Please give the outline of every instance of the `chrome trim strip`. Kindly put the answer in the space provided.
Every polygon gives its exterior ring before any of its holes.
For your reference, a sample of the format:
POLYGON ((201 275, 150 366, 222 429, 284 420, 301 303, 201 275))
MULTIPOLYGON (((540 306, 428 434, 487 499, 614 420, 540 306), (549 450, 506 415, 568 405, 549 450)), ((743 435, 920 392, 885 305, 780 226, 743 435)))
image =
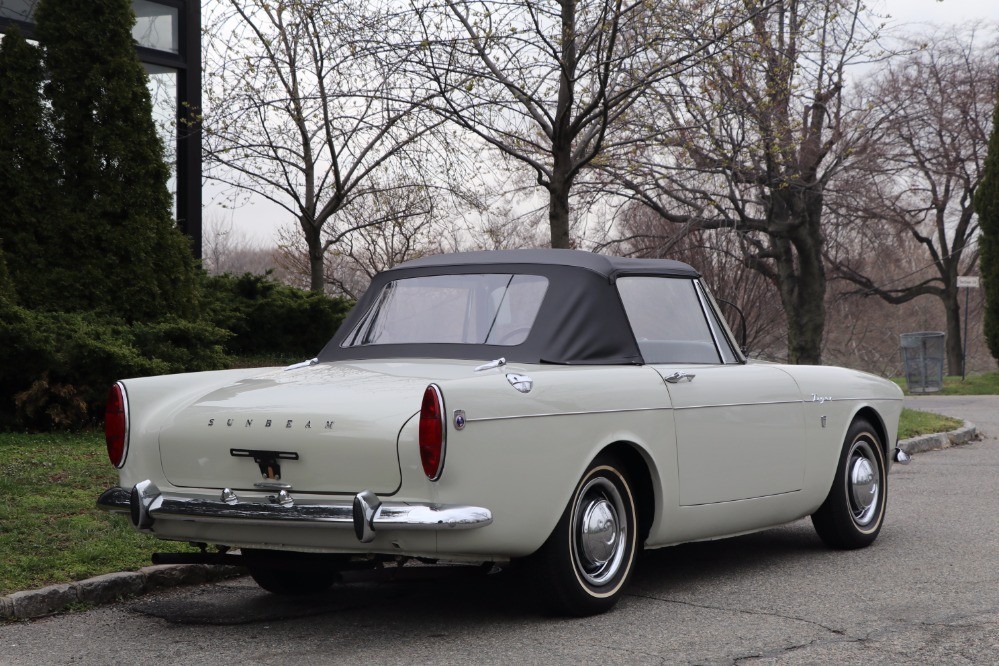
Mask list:
MULTIPOLYGON (((725 403, 713 404, 693 405, 673 407, 674 410, 685 410, 724 407, 751 407, 765 405, 800 404, 804 404, 807 402, 800 399, 798 400, 770 401, 764 401, 737 403, 725 403)), ((812 401, 807 401, 810 405, 812 401)))
POLYGON ((124 466, 128 456, 130 441, 130 418, 128 394, 123 381, 117 381, 115 384, 120 390, 122 398, 122 406, 125 418, 124 451, 120 463, 114 465, 116 469, 120 469, 124 466))
POLYGON ((708 506, 713 506, 727 504, 732 504, 740 502, 747 502, 762 499, 780 497, 790 495, 801 492, 801 488, 797 490, 794 490, 774 493, 767 495, 730 500, 726 500, 715 502, 708 502, 696 504, 680 505, 680 509, 708 506))
MULTIPOLYGON (((817 404, 809 400, 799 399, 797 400, 775 401, 762 401, 738 403, 728 403, 680 406, 662 406, 642 408, 633 408, 606 410, 582 411, 530 414, 525 414, 505 416, 470 418, 466 416, 465 422, 468 423, 544 417, 565 416, 573 416, 591 414, 605 414, 668 410, 681 410, 700 409, 718 407, 735 407, 790 404, 817 404)), ((892 398, 838 398, 836 402, 869 402, 875 400, 900 400, 892 398)))
POLYGON ((466 423, 507 420, 526 418, 534 418, 560 416, 573 416, 591 414, 605 414, 668 410, 675 410, 696 409, 714 407, 728 407, 788 404, 804 404, 803 400, 742 403, 709 405, 699 405, 676 407, 667 406, 640 408, 632 408, 609 410, 580 411, 552 413, 528 414, 492 417, 466 418, 466 423))
POLYGON ((507 420, 526 418, 553 417, 554 416, 569 416, 593 414, 604 414, 667 410, 671 409, 670 406, 663 406, 640 408, 632 408, 608 410, 580 411, 552 413, 528 414, 506 416, 471 418, 467 418, 465 423, 507 420))
POLYGON ((288 491, 293 490, 293 486, 290 484, 277 481, 263 481, 261 482, 257 482, 253 484, 254 488, 266 490, 284 490, 288 491))
MULTIPOLYGON (((297 526, 324 526, 355 530, 354 499, 318 505, 296 503, 288 508, 279 504, 247 502, 229 504, 216 500, 169 497, 160 495, 148 505, 148 514, 155 519, 169 519, 237 524, 257 524, 297 526)), ((484 507, 394 502, 381 502, 368 522, 371 530, 459 530, 480 528, 492 523, 492 512, 484 507)), ((129 513, 129 491, 116 487, 104 492, 97 501, 98 507, 106 511, 121 513, 129 513)), ((373 494, 363 496, 370 504, 373 494)))
MULTIPOLYGON (((433 477, 427 477, 430 481, 435 482, 441 478, 446 462, 447 444, 448 426, 447 411, 442 391, 436 383, 432 383, 427 387, 435 393, 440 410, 441 426, 441 445, 440 458, 437 469, 433 477)), ((422 418, 422 405, 421 407, 421 420, 422 418)), ((421 464, 422 462, 422 450, 421 452, 421 464)))

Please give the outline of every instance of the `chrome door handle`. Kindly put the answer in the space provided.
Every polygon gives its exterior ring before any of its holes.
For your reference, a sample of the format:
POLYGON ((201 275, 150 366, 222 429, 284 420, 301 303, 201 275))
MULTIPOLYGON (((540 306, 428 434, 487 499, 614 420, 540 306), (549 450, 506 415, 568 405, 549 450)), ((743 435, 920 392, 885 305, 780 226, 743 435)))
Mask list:
POLYGON ((670 375, 665 378, 665 381, 669 383, 678 383, 682 381, 692 382, 695 376, 696 375, 681 371, 677 371, 670 375))

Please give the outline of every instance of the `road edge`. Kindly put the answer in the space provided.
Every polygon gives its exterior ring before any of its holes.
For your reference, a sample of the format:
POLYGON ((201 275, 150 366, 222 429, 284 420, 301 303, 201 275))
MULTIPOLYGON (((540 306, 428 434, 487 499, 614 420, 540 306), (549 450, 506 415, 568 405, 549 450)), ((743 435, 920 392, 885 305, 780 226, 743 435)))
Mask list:
MULTIPOLYGON (((17 592, 0 598, 0 620, 24 620, 42 617, 63 611, 77 604, 92 606, 142 595, 160 589, 211 582, 243 575, 243 569, 229 566, 188 564, 184 565, 161 565, 145 567, 136 572, 111 573, 71 583, 48 586, 40 589, 17 592)), ((898 447, 910 454, 942 449, 964 444, 978 439, 977 427, 969 421, 964 421, 964 426, 954 431, 920 436, 898 441, 898 447)))
POLYGON ((243 570, 237 567, 217 565, 184 564, 180 565, 155 565, 142 568, 135 572, 123 572, 106 574, 70 583, 52 585, 38 589, 18 592, 0 598, 0 620, 28 620, 58 613, 79 604, 93 606, 142 595, 157 590, 188 585, 197 585, 242 575, 243 570))
POLYGON ((971 421, 964 421, 962 427, 956 430, 947 432, 923 435, 899 441, 897 446, 907 453, 912 454, 948 448, 958 445, 966 444, 979 438, 977 427, 971 421))

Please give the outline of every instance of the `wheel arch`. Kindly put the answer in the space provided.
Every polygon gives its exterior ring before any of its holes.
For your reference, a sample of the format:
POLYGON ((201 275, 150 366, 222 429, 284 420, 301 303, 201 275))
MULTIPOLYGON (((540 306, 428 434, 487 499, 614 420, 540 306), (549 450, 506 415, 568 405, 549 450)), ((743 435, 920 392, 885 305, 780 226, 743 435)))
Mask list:
POLYGON ((623 440, 612 443, 603 448, 597 456, 608 455, 618 458, 623 464, 634 489, 635 495, 639 542, 643 547, 647 539, 656 516, 657 497, 661 494, 653 482, 655 465, 646 451, 633 442, 623 440))
POLYGON ((873 427, 881 442, 886 466, 891 458, 891 450, 893 443, 888 442, 887 429, 883 419, 879 412, 870 405, 865 405, 856 411, 851 420, 850 425, 860 419, 868 421, 873 427))

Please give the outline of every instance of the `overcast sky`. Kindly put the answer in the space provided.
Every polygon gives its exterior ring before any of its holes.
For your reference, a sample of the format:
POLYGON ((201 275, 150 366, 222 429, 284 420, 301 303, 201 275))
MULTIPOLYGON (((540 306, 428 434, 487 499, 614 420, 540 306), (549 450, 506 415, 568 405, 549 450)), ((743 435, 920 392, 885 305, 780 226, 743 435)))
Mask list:
MULTIPOLYGON (((988 22, 999 25, 999 0, 870 0, 870 7, 880 9, 891 16, 891 26, 917 32, 932 28, 975 21, 988 22)), ((236 231, 263 245, 276 245, 275 234, 279 228, 291 222, 287 212, 258 197, 252 202, 235 209, 225 209, 212 199, 223 200, 218 188, 207 182, 203 199, 205 203, 204 215, 206 226, 215 221, 232 221, 236 231)))
MULTIPOLYGON (((938 25, 961 23, 972 20, 982 20, 999 21, 999 0, 885 0, 884 4, 888 13, 899 23, 919 22, 938 25)), ((876 8, 877 0, 870 5, 876 8)))

